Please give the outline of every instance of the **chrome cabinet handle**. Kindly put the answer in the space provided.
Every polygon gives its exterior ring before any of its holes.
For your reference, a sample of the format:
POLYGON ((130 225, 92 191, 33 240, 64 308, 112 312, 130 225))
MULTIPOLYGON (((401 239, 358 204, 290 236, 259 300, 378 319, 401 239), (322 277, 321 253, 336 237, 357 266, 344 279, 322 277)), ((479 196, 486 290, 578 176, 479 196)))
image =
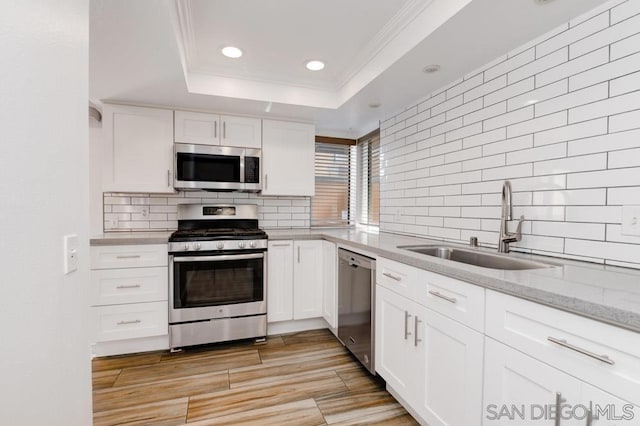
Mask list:
POLYGON ((298 246, 297 251, 297 263, 300 263, 300 258, 301 248, 302 247, 298 246))
POLYGON ((171 171, 169 170, 167 170, 167 186, 170 187, 171 185, 171 171))
POLYGON ((268 188, 268 174, 266 174, 264 175, 265 185, 265 190, 269 189, 268 188))
POLYGON ((217 138, 218 137, 217 132, 217 127, 218 121, 216 121, 218 120, 214 121, 214 138, 217 138))
POLYGON ((119 289, 125 289, 140 288, 141 286, 140 284, 137 284, 133 285, 120 285, 115 288, 119 289))
POLYGON ((119 255, 115 257, 118 259, 136 259, 141 258, 141 255, 119 255))
POLYGON ((385 272, 384 271, 383 275, 396 281, 401 281, 401 278, 389 273, 385 272))
POLYGON ((418 324, 422 322, 423 321, 419 320, 417 315, 415 316, 414 327, 414 346, 417 347, 419 342, 420 342, 423 340, 418 338, 418 324))
POLYGON ((593 422, 593 410, 592 412, 593 406, 592 408, 593 403, 594 402, 590 401, 590 405, 588 411, 587 409, 586 426, 592 426, 593 422))
POLYGON ((440 293, 436 291, 429 290, 428 293, 434 296, 442 299, 454 304, 457 303, 457 299, 443 295, 440 293))
POLYGON ((286 247, 290 246, 290 243, 287 243, 283 244, 272 244, 272 247, 286 247))
POLYGON ((404 339, 407 340, 409 335, 411 335, 411 334, 408 330, 408 321, 411 316, 408 312, 408 311, 405 310, 404 327, 404 339))
POLYGON ((143 320, 135 319, 137 320, 125 321, 120 321, 116 324, 119 325, 136 324, 143 322, 141 321, 143 320))
POLYGON ((584 349, 568 343, 565 339, 559 339, 549 336, 547 340, 558 345, 577 352, 600 361, 613 366, 616 363, 606 355, 599 355, 584 349))
POLYGON ((226 139, 226 121, 223 121, 223 139, 226 139))
POLYGON ((561 407, 562 403, 566 401, 562 396, 561 392, 557 392, 556 395, 556 399, 555 403, 556 409, 555 417, 554 426, 560 426, 561 422, 561 407))

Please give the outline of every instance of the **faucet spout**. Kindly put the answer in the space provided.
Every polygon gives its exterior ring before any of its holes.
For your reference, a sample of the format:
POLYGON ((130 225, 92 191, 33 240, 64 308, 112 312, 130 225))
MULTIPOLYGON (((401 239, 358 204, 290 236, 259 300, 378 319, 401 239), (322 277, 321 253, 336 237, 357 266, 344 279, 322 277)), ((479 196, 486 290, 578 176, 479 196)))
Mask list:
POLYGON ((501 203, 500 235, 498 243, 498 251, 501 253, 509 253, 509 244, 513 242, 521 241, 521 228, 524 220, 524 216, 520 217, 516 233, 507 232, 507 221, 512 220, 513 209, 512 202, 512 193, 510 181, 505 181, 502 188, 501 203))

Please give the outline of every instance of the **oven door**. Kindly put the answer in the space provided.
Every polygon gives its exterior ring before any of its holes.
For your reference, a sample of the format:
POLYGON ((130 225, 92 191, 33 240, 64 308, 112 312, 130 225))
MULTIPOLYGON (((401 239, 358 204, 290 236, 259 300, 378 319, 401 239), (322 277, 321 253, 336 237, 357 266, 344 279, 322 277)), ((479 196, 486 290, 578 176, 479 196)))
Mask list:
POLYGON ((169 275, 170 286, 169 301, 169 322, 174 323, 263 314, 266 314, 266 252, 254 253, 236 254, 209 254, 195 256, 183 255, 170 256, 169 275))

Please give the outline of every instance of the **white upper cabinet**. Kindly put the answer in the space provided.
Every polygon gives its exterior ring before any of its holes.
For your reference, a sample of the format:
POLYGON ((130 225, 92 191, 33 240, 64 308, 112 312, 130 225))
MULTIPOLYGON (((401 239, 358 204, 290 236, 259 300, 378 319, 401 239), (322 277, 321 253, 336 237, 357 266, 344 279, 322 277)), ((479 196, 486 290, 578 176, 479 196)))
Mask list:
POLYGON ((254 148, 261 149, 262 138, 261 119, 241 117, 175 110, 175 142, 199 144, 254 148))
POLYGON ((262 168, 263 195, 298 196, 313 196, 315 192, 315 175, 314 171, 315 157, 315 125, 268 120, 263 120, 262 137, 263 137, 262 168))
POLYGON ((104 147, 103 190, 118 192, 140 192, 163 193, 173 192, 173 110, 107 104, 104 108, 104 147))

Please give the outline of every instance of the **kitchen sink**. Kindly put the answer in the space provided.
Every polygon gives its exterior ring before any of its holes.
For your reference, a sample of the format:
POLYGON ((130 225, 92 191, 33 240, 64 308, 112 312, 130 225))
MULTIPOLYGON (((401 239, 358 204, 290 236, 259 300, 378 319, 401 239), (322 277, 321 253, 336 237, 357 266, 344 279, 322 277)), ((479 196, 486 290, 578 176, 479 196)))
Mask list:
POLYGON ((500 270, 524 270, 533 269, 550 268, 555 265, 509 257, 502 255, 493 254, 450 246, 440 245, 410 245, 408 246, 398 246, 397 248, 411 251, 417 253, 449 260, 481 267, 500 270))

